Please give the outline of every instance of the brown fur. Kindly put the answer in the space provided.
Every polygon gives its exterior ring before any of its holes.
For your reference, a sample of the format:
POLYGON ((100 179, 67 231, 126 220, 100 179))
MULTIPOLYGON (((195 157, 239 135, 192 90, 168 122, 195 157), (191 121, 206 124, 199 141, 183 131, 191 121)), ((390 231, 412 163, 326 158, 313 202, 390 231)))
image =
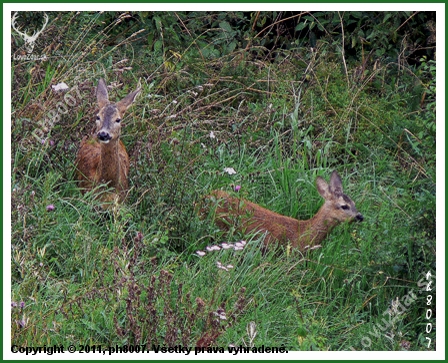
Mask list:
POLYGON ((81 188, 84 193, 98 185, 105 184, 110 188, 115 190, 111 193, 103 193, 100 199, 104 202, 110 202, 117 198, 119 201, 123 201, 126 195, 128 188, 129 158, 125 147, 120 138, 122 124, 121 120, 126 110, 133 102, 140 89, 138 89, 128 95, 122 100, 114 104, 109 102, 107 89, 104 80, 100 78, 97 89, 97 98, 100 110, 97 116, 96 126, 96 130, 94 134, 83 138, 78 152, 76 161, 77 169, 77 177, 81 188))
POLYGON ((290 243, 292 247, 297 248, 302 251, 321 243, 335 226, 345 221, 363 220, 363 216, 356 210, 354 202, 342 192, 341 179, 335 170, 331 176, 329 185, 319 176, 316 181, 318 192, 326 201, 316 214, 310 220, 299 220, 278 214, 249 201, 234 197, 223 191, 217 190, 213 191, 207 199, 216 201, 215 223, 222 229, 227 229, 235 220, 236 216, 239 220, 238 229, 244 233, 253 232, 266 233, 265 245, 277 242, 284 244, 290 243))

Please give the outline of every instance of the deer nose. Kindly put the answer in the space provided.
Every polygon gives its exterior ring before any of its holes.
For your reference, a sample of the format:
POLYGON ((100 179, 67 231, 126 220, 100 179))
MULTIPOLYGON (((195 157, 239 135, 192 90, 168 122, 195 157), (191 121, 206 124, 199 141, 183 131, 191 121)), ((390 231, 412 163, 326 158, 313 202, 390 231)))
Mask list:
POLYGON ((363 215, 359 213, 359 214, 356 215, 356 220, 360 222, 364 220, 364 219, 363 215))
POLYGON ((98 139, 101 141, 110 141, 112 137, 111 137, 109 133, 105 131, 100 131, 97 135, 98 139))

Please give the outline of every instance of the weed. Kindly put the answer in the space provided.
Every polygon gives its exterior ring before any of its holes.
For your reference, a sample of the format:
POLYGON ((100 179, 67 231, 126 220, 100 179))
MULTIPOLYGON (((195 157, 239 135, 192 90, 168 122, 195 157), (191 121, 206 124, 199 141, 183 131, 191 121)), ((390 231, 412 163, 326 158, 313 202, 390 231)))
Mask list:
MULTIPOLYGON (((14 344, 25 346, 80 344, 135 344, 199 346, 283 346, 290 350, 332 350, 367 349, 364 338, 380 323, 396 298, 405 296, 428 270, 435 272, 435 202, 436 72, 431 45, 421 62, 415 62, 416 53, 403 52, 407 36, 422 34, 432 13, 374 13, 372 18, 360 13, 239 13, 64 12, 51 16, 33 51, 49 54, 45 61, 12 61, 11 192, 11 334, 14 344), (198 217, 197 204, 215 188, 234 192, 273 211, 299 219, 309 219, 322 204, 314 184, 316 176, 336 169, 349 184, 344 186, 366 220, 354 229, 342 226, 319 248, 301 253, 287 248, 261 252, 264 236, 243 234, 233 230, 224 235, 209 216, 198 217), (104 76, 112 99, 121 99, 140 79, 143 94, 123 120, 122 138, 131 159, 127 201, 103 212, 96 197, 101 187, 82 196, 74 179, 74 160, 81 138, 92 131, 95 114, 94 86, 104 76), (383 20, 400 27, 396 39, 389 39, 383 20), (51 87, 62 81, 70 88, 63 93, 51 87), (240 250, 233 247, 242 240, 248 243, 240 250), (221 250, 210 252, 206 248, 219 245, 221 250), (371 51, 374 40, 382 46, 371 51), (206 251, 201 258, 195 251, 206 251)), ((379 350, 424 350, 425 301, 418 297, 368 348, 379 350)), ((13 56, 24 53, 24 42, 13 34, 13 56)))

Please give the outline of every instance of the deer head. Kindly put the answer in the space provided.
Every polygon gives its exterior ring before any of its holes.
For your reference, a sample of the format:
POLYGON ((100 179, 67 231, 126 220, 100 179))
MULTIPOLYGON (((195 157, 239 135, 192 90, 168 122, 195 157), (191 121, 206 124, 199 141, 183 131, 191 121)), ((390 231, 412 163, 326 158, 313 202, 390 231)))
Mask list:
POLYGON ((325 199, 325 203, 322 208, 327 218, 341 223, 345 221, 353 221, 355 220, 360 221, 364 220, 362 214, 357 211, 355 204, 343 191, 341 179, 339 175, 336 171, 332 172, 329 185, 323 178, 319 177, 316 180, 317 189, 320 195, 325 199))
POLYGON ((106 84, 104 80, 100 78, 97 88, 97 99, 100 110, 97 115, 96 124, 97 128, 96 129, 97 137, 99 142, 105 144, 109 143, 111 141, 118 140, 121 132, 121 120, 125 112, 130 106, 141 89, 140 87, 136 91, 132 92, 120 101, 116 103, 110 103, 106 84))

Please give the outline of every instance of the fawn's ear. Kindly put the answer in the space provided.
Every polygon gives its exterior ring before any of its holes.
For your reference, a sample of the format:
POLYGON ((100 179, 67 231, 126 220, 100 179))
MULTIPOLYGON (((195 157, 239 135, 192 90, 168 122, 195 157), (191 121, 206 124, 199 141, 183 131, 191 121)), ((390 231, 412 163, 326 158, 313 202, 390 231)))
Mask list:
POLYGON ((105 82, 103 78, 99 79, 99 80, 96 92, 97 97, 97 101, 100 109, 101 109, 106 106, 109 102, 108 95, 107 87, 105 82))
POLYGON ((342 183, 341 179, 339 175, 336 171, 333 171, 331 175, 330 182, 330 189, 331 193, 337 196, 341 196, 343 194, 343 190, 342 183))
POLYGON ((321 177, 319 175, 316 180, 316 183, 317 189, 320 195, 326 200, 330 198, 331 196, 331 194, 328 183, 321 177))
POLYGON ((141 89, 142 88, 138 88, 136 91, 132 92, 116 104, 117 107, 122 116, 124 113, 131 105, 135 100, 136 96, 140 93, 141 89))

